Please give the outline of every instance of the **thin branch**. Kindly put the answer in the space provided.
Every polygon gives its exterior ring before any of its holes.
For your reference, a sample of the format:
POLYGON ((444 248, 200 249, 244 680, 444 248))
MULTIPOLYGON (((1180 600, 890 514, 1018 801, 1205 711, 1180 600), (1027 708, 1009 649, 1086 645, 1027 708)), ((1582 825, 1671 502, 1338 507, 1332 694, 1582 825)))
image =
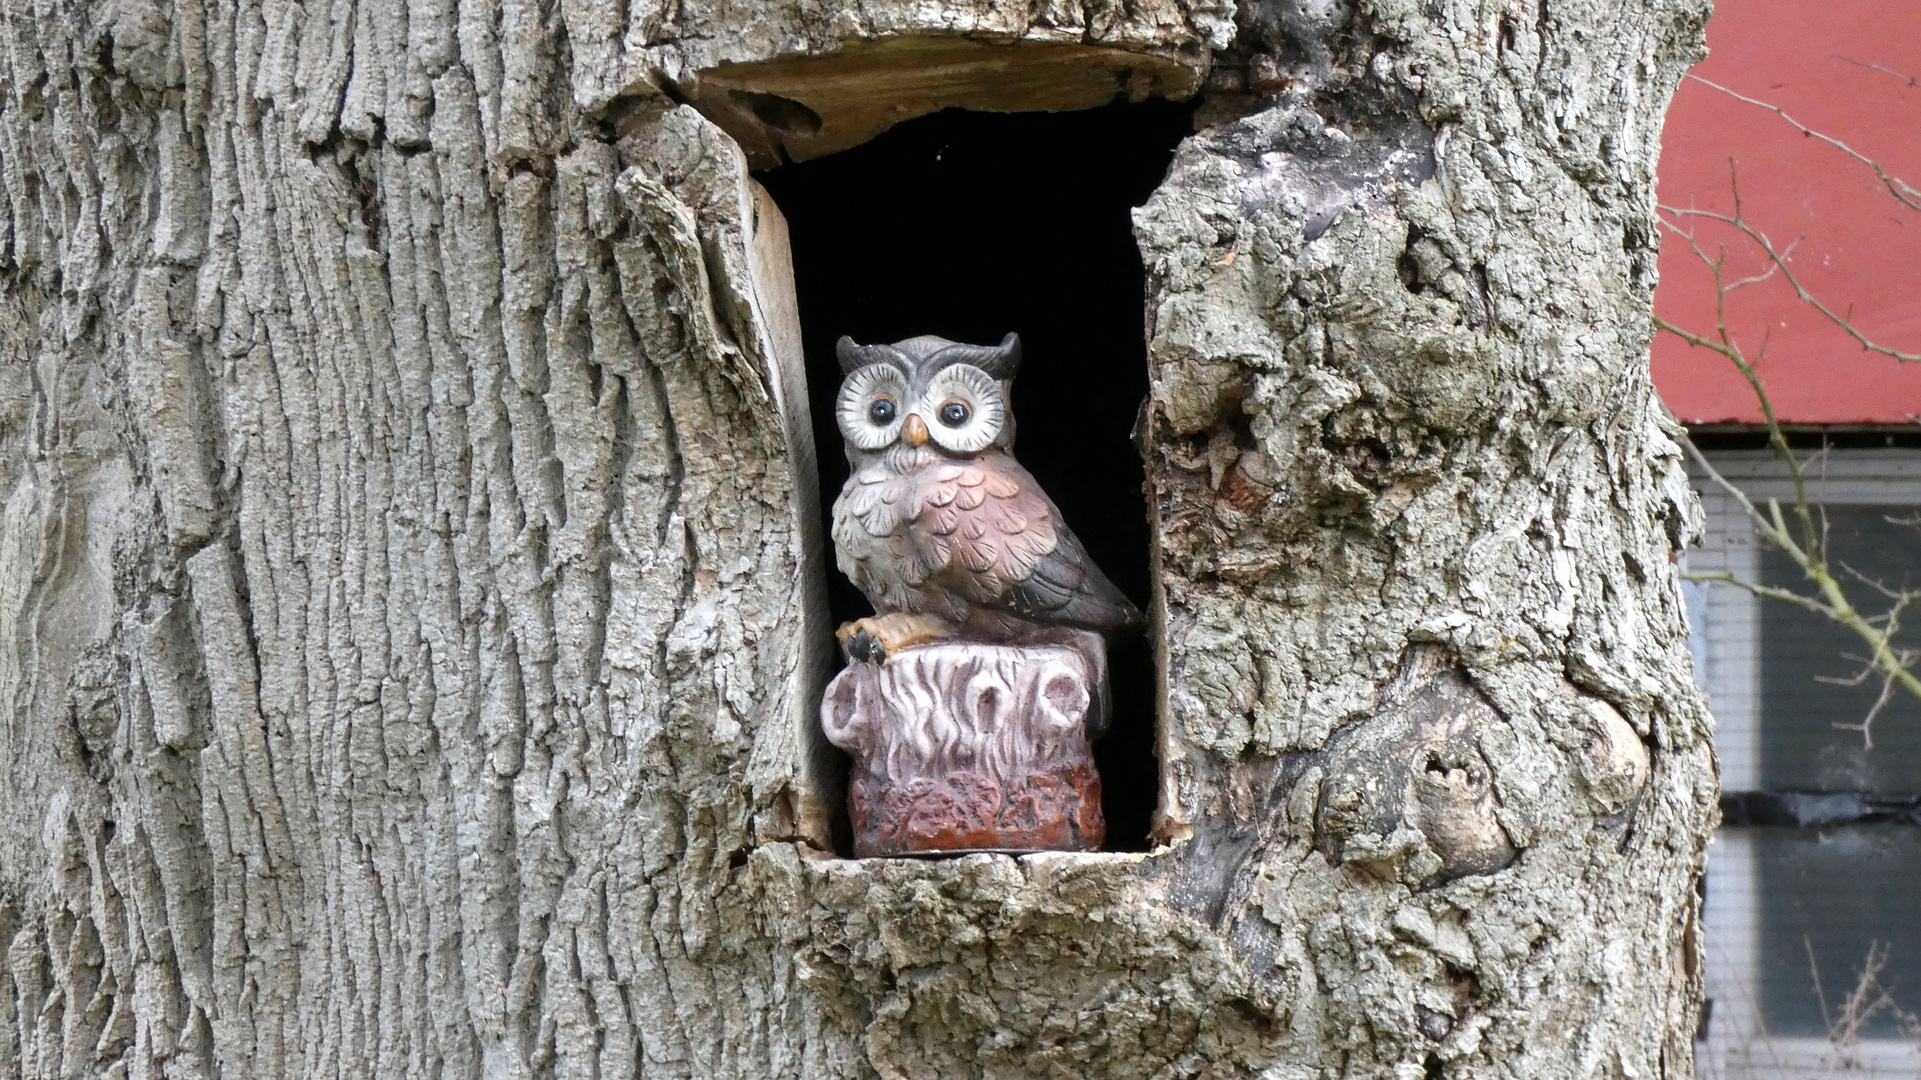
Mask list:
POLYGON ((1774 113, 1803 134, 1827 143, 1872 169, 1892 197, 1912 209, 1921 211, 1921 193, 1901 179, 1892 175, 1877 161, 1856 150, 1843 141, 1809 127, 1796 120, 1778 106, 1746 96, 1699 76, 1690 74, 1686 77, 1743 102, 1774 113))
POLYGON ((1865 717, 1857 724, 1849 724, 1836 721, 1830 725, 1837 730, 1856 731, 1862 735, 1864 749, 1872 751, 1874 747, 1872 740, 1872 723, 1885 710, 1891 699, 1895 684, 1894 676, 1890 674, 1882 680, 1882 687, 1877 699, 1865 717))
POLYGON ((1829 1042, 1841 1055, 1841 1067, 1851 1070, 1860 1064, 1856 1054, 1862 1033, 1879 1013, 1896 1007, 1892 997, 1882 984, 1880 978, 1888 961, 1888 946, 1878 940, 1871 942, 1869 952, 1862 968, 1858 970, 1856 982, 1841 1004, 1841 1014, 1829 1024, 1829 1042))
POLYGON ((1662 213, 1713 221, 1733 228, 1750 238, 1780 270, 1783 277, 1792 286, 1800 300, 1817 311, 1868 351, 1879 353, 1904 362, 1921 362, 1921 353, 1911 353, 1880 344, 1864 335, 1848 317, 1834 311, 1809 292, 1787 264, 1785 253, 1777 250, 1770 239, 1737 214, 1733 216, 1702 210, 1660 206, 1662 213))
MULTIPOLYGON (((1852 322, 1852 312, 1838 313, 1814 297, 1801 283, 1789 263, 1795 244, 1780 248, 1745 219, 1737 168, 1730 162, 1730 182, 1734 203, 1734 214, 1662 206, 1661 226, 1682 239, 1711 273, 1715 286, 1714 330, 1711 335, 1684 328, 1653 315, 1655 329, 1726 358, 1749 385, 1760 408, 1772 450, 1785 467, 1792 484, 1791 509, 1785 512, 1780 500, 1770 498, 1761 506, 1721 473, 1689 439, 1682 442, 1698 469, 1742 507, 1757 540, 1779 551, 1798 567, 1813 590, 1807 592, 1745 580, 1728 573, 1687 575, 1689 581, 1729 584, 1757 597, 1796 606, 1846 629, 1868 646, 1869 656, 1856 658, 1863 666, 1854 676, 1820 681, 1859 686, 1878 673, 1882 685, 1876 701, 1859 723, 1833 726, 1860 732, 1867 747, 1872 748, 1872 725, 1887 707, 1896 688, 1921 700, 1921 680, 1914 673, 1921 651, 1894 645, 1906 607, 1921 601, 1921 591, 1891 588, 1839 562, 1840 572, 1879 592, 1891 604, 1884 613, 1871 615, 1858 611, 1829 562, 1831 524, 1825 507, 1809 498, 1807 468, 1816 465, 1825 477, 1827 446, 1805 462, 1791 447, 1757 369, 1758 359, 1745 354, 1728 320, 1727 295, 1779 273, 1805 302, 1867 349, 1903 361, 1921 361, 1921 353, 1908 353, 1870 341, 1852 322), (1731 227, 1754 243, 1768 257, 1768 269, 1752 276, 1730 279, 1725 249, 1710 255, 1691 222, 1711 221, 1731 227)), ((1873 167, 1897 198, 1921 210, 1921 193, 1888 176, 1880 166, 1838 141, 1800 125, 1779 108, 1743 96, 1705 80, 1697 80, 1743 101, 1773 111, 1807 135, 1823 139, 1873 167)), ((1843 1018, 1881 1007, 1865 998, 1878 972, 1872 951, 1863 981, 1849 999, 1843 1018)), ((1921 532, 1921 514, 1914 525, 1921 532)))
MULTIPOLYGON (((1716 300, 1720 339, 1717 343, 1681 329, 1657 315, 1653 317, 1657 328, 1675 334, 1691 344, 1699 343, 1728 358, 1748 383, 1761 409, 1768 432, 1770 446, 1787 467, 1793 488, 1797 513, 1803 527, 1803 545, 1795 545, 1789 537, 1777 506, 1771 506, 1772 517, 1760 513, 1744 492, 1727 480, 1689 443, 1689 449, 1697 464, 1707 472, 1722 489, 1737 499, 1763 539, 1787 550, 1801 563, 1819 551, 1808 506, 1805 480, 1801 464, 1788 444, 1771 401, 1753 365, 1741 353, 1727 327, 1721 305, 1726 293, 1722 291, 1716 300)), ((1718 264, 1713 267, 1717 282, 1721 278, 1718 264)))
POLYGON ((1859 583, 1881 594, 1895 605, 1885 618, 1895 617, 1908 606, 1921 597, 1921 592, 1905 589, 1893 589, 1882 583, 1880 579, 1870 577, 1855 569, 1848 562, 1843 561, 1837 564, 1851 577, 1859 583))
POLYGON ((1810 967, 1810 972, 1816 996, 1822 1013, 1824 1026, 1832 1033, 1835 1029, 1833 1019, 1830 1013, 1822 984, 1814 950, 1809 936, 1803 933, 1803 943, 1810 967))
MULTIPOLYGON (((1921 682, 1912 671, 1916 658, 1912 651, 1894 649, 1893 638, 1904 603, 1899 601, 1881 620, 1889 626, 1878 626, 1854 607, 1825 561, 1802 477, 1802 464, 1789 447, 1764 388, 1725 330, 1719 343, 1681 329, 1656 316, 1656 324, 1664 330, 1725 355, 1747 376, 1760 401, 1773 445, 1796 479, 1795 511, 1802 525, 1803 544, 1794 541, 1778 500, 1769 499, 1765 511, 1714 467, 1690 440, 1683 442, 1687 452, 1708 477, 1742 507, 1760 540, 1785 554, 1817 589, 1817 597, 1738 578, 1728 573, 1688 575, 1688 580, 1729 584, 1759 597, 1797 606, 1850 630, 1870 648, 1872 665, 1892 684, 1921 700, 1921 682)), ((1872 747, 1871 724, 1883 709, 1878 704, 1859 724, 1848 727, 1861 732, 1867 746, 1872 747)))
MULTIPOLYGON (((1698 466, 1706 472, 1711 480, 1740 504, 1761 539, 1782 549, 1798 560, 1805 560, 1808 553, 1794 542, 1788 534, 1777 504, 1770 499, 1769 513, 1764 514, 1739 487, 1728 480, 1713 466, 1690 440, 1685 440, 1683 444, 1698 466)), ((1790 466, 1798 469, 1798 462, 1788 453, 1790 466)), ((1767 415, 1771 416, 1771 405, 1763 405, 1767 415)), ((1779 424, 1772 424, 1773 430, 1778 433, 1779 424)), ((1785 448, 1784 436, 1781 447, 1785 448)))
POLYGON ((1721 583, 1731 585, 1758 597, 1775 600, 1795 606, 1829 619, 1838 619, 1839 613, 1820 602, 1788 589, 1764 585, 1739 578, 1724 572, 1683 575, 1686 580, 1698 583, 1721 583))
POLYGON ((1832 57, 1854 65, 1874 70, 1888 75, 1912 87, 1921 88, 1921 81, 1912 76, 1901 73, 1880 65, 1857 60, 1840 54, 1831 54, 1832 57))

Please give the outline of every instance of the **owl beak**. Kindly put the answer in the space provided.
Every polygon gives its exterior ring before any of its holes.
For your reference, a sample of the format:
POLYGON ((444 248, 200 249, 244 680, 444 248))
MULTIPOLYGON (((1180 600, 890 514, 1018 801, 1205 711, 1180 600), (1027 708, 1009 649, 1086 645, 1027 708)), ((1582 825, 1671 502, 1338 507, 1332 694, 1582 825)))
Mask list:
POLYGON ((929 435, 928 428, 918 414, 910 414, 903 424, 901 435, 904 441, 912 447, 920 447, 928 441, 929 435))

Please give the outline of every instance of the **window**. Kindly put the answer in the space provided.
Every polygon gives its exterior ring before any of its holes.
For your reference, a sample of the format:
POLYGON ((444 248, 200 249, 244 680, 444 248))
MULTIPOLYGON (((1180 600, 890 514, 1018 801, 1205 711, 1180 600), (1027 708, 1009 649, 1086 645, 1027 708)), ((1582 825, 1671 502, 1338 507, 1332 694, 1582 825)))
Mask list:
MULTIPOLYGON (((1921 1011, 1921 702, 1896 694, 1873 723, 1871 748, 1857 729, 1880 693, 1879 680, 1839 685, 1860 669, 1861 640, 1815 614, 1724 585, 1687 585, 1696 670, 1714 710, 1726 822, 1710 852, 1705 913, 1709 1009, 1702 1052, 1702 1075, 1744 1078, 1826 1076, 1849 1056, 1865 1070, 1921 1071, 1920 1037, 1901 1016, 1921 1011), (1847 1054, 1829 1039, 1872 956, 1889 1003, 1873 1010, 1847 1054)), ((1921 531, 1903 522, 1921 512, 1921 450, 1832 449, 1811 465, 1811 497, 1820 503, 1833 561, 1893 587, 1921 587, 1921 531)), ((1697 476, 1707 518, 1707 539, 1685 559, 1688 573, 1725 572, 1769 585, 1806 589, 1801 573, 1784 555, 1758 547, 1737 500, 1697 476)), ((1765 449, 1711 453, 1716 467, 1754 499, 1792 499, 1784 466, 1765 449)), ((1847 591, 1865 613, 1885 610, 1869 585, 1853 580, 1847 591)))

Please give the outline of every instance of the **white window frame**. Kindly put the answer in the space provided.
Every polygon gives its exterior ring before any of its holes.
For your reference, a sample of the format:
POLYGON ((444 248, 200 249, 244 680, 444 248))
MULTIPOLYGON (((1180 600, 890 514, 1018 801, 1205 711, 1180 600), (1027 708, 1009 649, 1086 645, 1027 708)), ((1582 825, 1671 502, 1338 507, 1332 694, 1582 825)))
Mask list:
MULTIPOLYGON (((1921 1077, 1921 1048, 1907 1040, 1863 1040, 1844 1063, 1826 1038, 1770 1036, 1765 1030, 1755 992, 1760 945, 1757 935, 1760 897, 1765 886, 1751 829, 1720 829, 1710 846, 1704 925, 1706 995, 1713 1003, 1705 1041, 1697 1044, 1699 1074, 1706 1080, 1805 1080, 1840 1077, 1921 1077)), ((1684 583, 1697 679, 1707 692, 1716 725, 1714 742, 1725 792, 1760 790, 1759 697, 1760 600, 1734 586, 1684 583)), ((1810 500, 1845 505, 1921 505, 1921 448, 1836 449, 1815 457, 1806 467, 1810 500)), ((1706 516, 1705 540, 1682 557, 1684 573, 1727 573, 1749 581, 1759 577, 1760 552, 1742 506, 1696 467, 1692 476, 1706 516)), ((1759 504, 1772 497, 1790 505, 1794 491, 1785 466, 1770 449, 1708 452, 1715 469, 1759 504)))

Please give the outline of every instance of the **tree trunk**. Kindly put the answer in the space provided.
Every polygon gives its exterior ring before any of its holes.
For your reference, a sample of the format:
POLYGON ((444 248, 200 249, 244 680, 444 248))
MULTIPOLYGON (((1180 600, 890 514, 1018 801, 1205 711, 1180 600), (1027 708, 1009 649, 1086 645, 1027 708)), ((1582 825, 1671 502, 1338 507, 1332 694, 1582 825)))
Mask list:
POLYGON ((168 1076, 1031 1077, 1688 1077, 1698 995, 1697 886, 1715 797, 1707 714, 1691 683, 1672 559, 1697 514, 1647 370, 1655 144, 1668 94, 1701 45, 1702 1, 1250 0, 781 2, 5 0, 0 103, 0 758, 0 1077, 168 1076), (1135 223, 1147 267, 1152 399, 1144 429, 1155 537, 1164 778, 1155 853, 848 861, 828 851, 838 793, 816 719, 827 655, 823 548, 784 225, 747 166, 847 147, 899 119, 945 106, 1063 108, 1209 88, 1203 123, 1135 223))

